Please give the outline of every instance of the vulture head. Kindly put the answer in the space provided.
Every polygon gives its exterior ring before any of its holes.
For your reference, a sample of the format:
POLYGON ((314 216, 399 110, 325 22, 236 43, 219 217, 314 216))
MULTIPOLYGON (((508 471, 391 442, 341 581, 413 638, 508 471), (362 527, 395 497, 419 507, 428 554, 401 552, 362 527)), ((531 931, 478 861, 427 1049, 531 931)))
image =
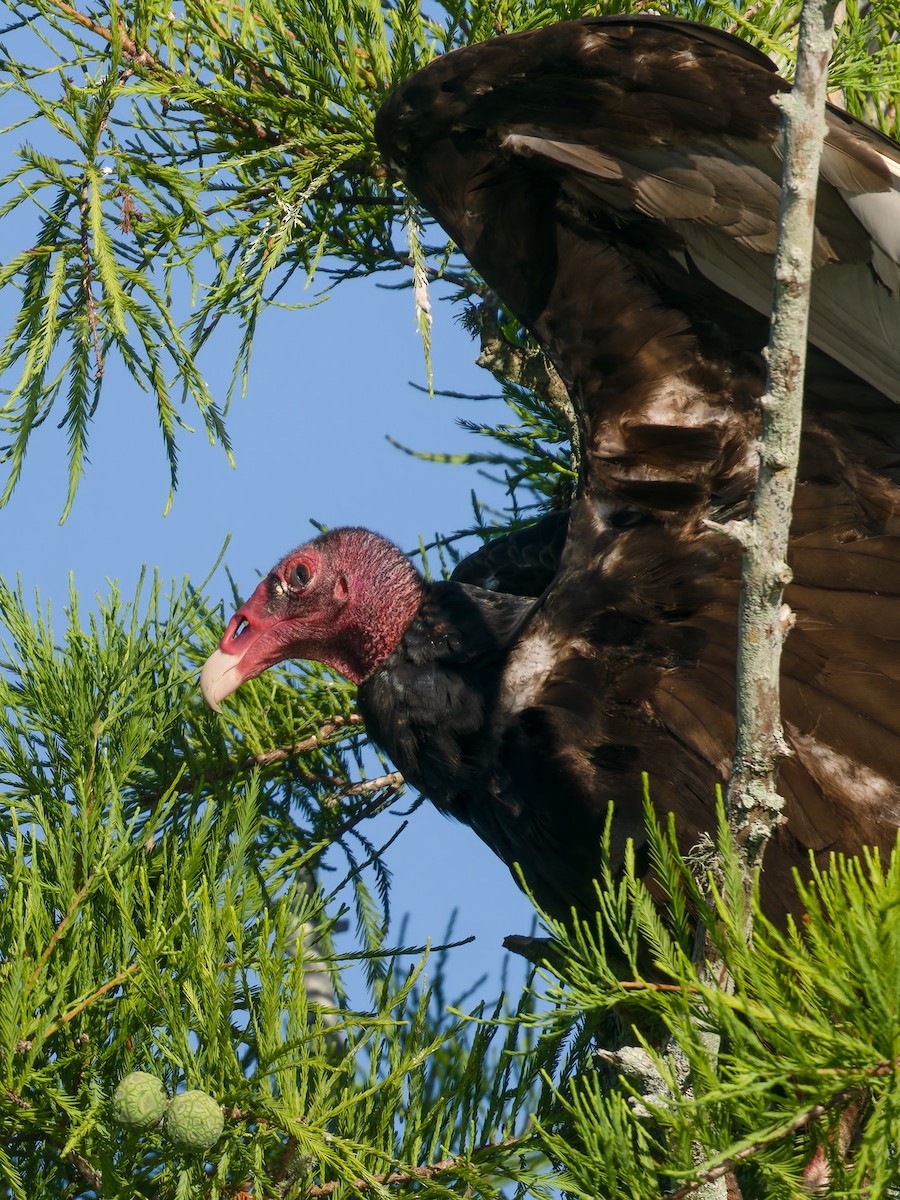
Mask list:
POLYGON ((230 621, 219 646, 204 666, 200 681, 203 696, 214 709, 240 685, 281 661, 295 658, 322 662, 359 685, 395 646, 420 602, 423 581, 406 557, 388 541, 362 528, 338 528, 291 552, 272 569, 230 621))

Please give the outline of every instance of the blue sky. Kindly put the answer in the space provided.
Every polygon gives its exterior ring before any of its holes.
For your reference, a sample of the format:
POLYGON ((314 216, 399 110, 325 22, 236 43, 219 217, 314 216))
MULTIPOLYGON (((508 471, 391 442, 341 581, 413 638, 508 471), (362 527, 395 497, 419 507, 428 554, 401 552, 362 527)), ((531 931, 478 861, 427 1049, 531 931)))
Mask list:
MULTIPOLYGON (((163 516, 169 475, 151 401, 118 367, 110 367, 92 436, 90 465, 67 523, 58 525, 66 494, 65 437, 47 422, 35 437, 20 484, 0 518, 0 575, 9 580, 20 574, 27 594, 37 588, 61 619, 72 573, 85 603, 118 579, 126 596, 132 593, 144 564, 164 578, 204 579, 229 534, 228 566, 245 595, 281 555, 313 533, 308 520, 370 526, 409 550, 438 531, 453 532, 471 519, 470 489, 491 498, 491 486, 468 468, 419 462, 389 445, 387 435, 418 449, 452 452, 479 449, 479 439, 457 428, 458 416, 505 419, 502 404, 430 398, 409 385, 425 379, 421 341, 415 329, 412 293, 379 289, 371 279, 343 283, 323 305, 300 311, 271 310, 260 323, 246 398, 234 400, 228 421, 237 463, 235 470, 202 431, 181 436, 180 486, 169 516, 163 516)), ((425 804, 387 856, 394 875, 393 912, 410 914, 405 943, 442 940, 453 909, 460 910, 454 936, 477 935, 476 945, 456 950, 449 996, 488 972, 485 994, 491 997, 505 952, 500 944, 505 933, 530 931, 532 912, 503 867, 471 832, 442 818, 425 804)), ((436 302, 434 338, 435 387, 467 392, 494 392, 494 380, 474 365, 476 346, 453 320, 450 304, 436 302)), ((224 400, 230 374, 233 331, 219 330, 201 362, 213 394, 224 400)), ((27 243, 28 230, 17 220, 0 228, 0 259, 27 243)), ((0 319, 7 330, 16 296, 0 296, 0 319)), ((229 594, 222 570, 210 587, 213 597, 229 594)))

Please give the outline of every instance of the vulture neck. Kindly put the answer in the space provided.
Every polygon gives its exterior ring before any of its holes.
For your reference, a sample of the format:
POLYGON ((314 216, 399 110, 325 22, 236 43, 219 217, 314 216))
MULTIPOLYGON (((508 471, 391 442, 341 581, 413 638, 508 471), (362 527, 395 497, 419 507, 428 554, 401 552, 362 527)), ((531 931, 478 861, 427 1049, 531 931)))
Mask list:
POLYGON ((347 576, 351 581, 351 596, 342 636, 328 660, 331 665, 357 686, 370 676, 394 651, 423 603, 425 586, 421 576, 398 548, 376 535, 370 535, 358 548, 358 559, 347 576))

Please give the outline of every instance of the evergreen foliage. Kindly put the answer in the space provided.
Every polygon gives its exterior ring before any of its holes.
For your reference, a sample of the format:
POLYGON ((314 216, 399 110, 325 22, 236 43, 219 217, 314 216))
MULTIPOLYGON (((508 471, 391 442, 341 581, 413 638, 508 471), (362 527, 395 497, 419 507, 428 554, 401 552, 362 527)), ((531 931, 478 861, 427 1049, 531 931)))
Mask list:
POLYGON ((610 1070, 596 1069, 571 1080, 561 1098, 567 1118, 560 1131, 544 1130, 548 1151, 567 1167, 567 1191, 582 1197, 681 1197, 692 1193, 691 1181, 737 1171, 744 1195, 793 1198, 810 1190, 809 1164, 820 1160, 832 1176, 824 1190, 830 1195, 888 1195, 900 1186, 896 1133, 898 1090, 897 1058, 900 855, 884 865, 875 854, 862 860, 835 857, 827 873, 813 869, 799 890, 804 917, 783 932, 766 920, 754 900, 753 945, 748 945, 741 869, 722 819, 711 901, 678 854, 672 829, 661 833, 647 807, 656 860, 674 902, 661 911, 630 864, 621 882, 606 871, 596 931, 557 929, 558 943, 535 1020, 547 1031, 581 1040, 609 1027, 611 1013, 653 1035, 641 1037, 645 1053, 611 1057, 621 1086, 610 1086, 610 1070), (711 979, 708 959, 697 964, 683 915, 688 904, 704 916, 718 973, 711 979), (717 1056, 710 1056, 710 1032, 721 1045, 717 1056), (849 1128, 859 1145, 846 1157, 849 1128), (659 1045, 679 1049, 682 1057, 658 1052, 659 1045))
MULTIPOLYGON (((86 617, 73 593, 61 630, 19 590, 0 585, 0 1072, 0 1195, 19 1198, 318 1197, 400 1193, 681 1198, 736 1170, 746 1195, 795 1196, 816 1176, 832 1194, 882 1196, 898 1188, 897 1119, 900 863, 840 862, 804 884, 805 921, 781 933, 756 914, 753 948, 747 947, 743 888, 725 836, 711 905, 663 831, 654 832, 659 877, 669 901, 662 917, 632 872, 602 882, 603 935, 553 926, 540 979, 516 999, 470 1013, 445 1001, 441 953, 392 943, 387 876, 364 820, 398 795, 396 775, 367 779, 349 687, 313 666, 271 672, 236 695, 232 723, 213 716, 196 696, 196 673, 222 620, 198 591, 153 583, 127 602, 115 592, 86 617), (155 1074, 170 1095, 200 1089, 222 1106, 225 1133, 208 1155, 184 1153, 160 1127, 140 1134, 117 1125, 110 1097, 130 1071, 155 1074), (354 962, 334 955, 332 933, 349 907, 360 947, 354 962), (713 957, 696 963, 687 912, 705 912, 713 957), (364 982, 365 1001, 348 1002, 344 978, 351 965, 364 982)), ((243 386, 257 322, 271 303, 303 308, 311 280, 327 286, 379 271, 410 287, 427 354, 431 285, 447 288, 482 342, 482 363, 500 379, 513 416, 473 461, 501 473, 511 494, 507 511, 474 510, 477 528, 508 524, 563 500, 572 477, 565 406, 526 338, 376 158, 372 115, 391 85, 439 52, 495 34, 629 4, 451 0, 422 9, 415 0, 253 0, 237 5, 188 0, 179 12, 160 0, 80 8, 59 0, 10 7, 0 48, 4 96, 16 106, 5 144, 18 149, 0 191, 0 216, 29 213, 35 234, 0 270, 0 285, 19 289, 21 307, 1 347, 7 500, 20 476, 30 438, 52 413, 69 436, 70 504, 83 469, 108 360, 118 356, 155 407, 175 487, 178 431, 199 411, 208 435, 228 452, 227 401, 208 395, 199 363, 222 325, 241 327, 233 387, 243 386)), ((832 71, 848 107, 898 133, 900 4, 847 2, 832 71)), ((799 4, 677 0, 665 9, 735 30, 789 66, 799 4)))
MULTIPOLYGON (((0 1194, 15 1196, 236 1196, 245 1185, 259 1195, 293 1197, 382 1188, 385 1177, 440 1160, 431 1189, 441 1194, 474 1183, 489 1196, 512 1181, 537 1190, 549 1185, 550 1169, 527 1118, 540 1101, 542 1068, 552 1063, 552 1051, 518 1028, 487 1024, 470 1036, 425 981, 422 948, 387 948, 383 908, 359 870, 354 879, 358 926, 367 958, 368 1009, 351 1012, 343 998, 340 965, 334 965, 331 1002, 312 1006, 310 976, 330 954, 330 918, 321 893, 295 882, 335 836, 327 806, 312 827, 298 820, 291 795, 297 784, 282 764, 237 772, 215 732, 220 724, 196 697, 196 663, 209 648, 210 615, 201 599, 182 588, 164 600, 155 584, 141 603, 124 604, 116 594, 85 624, 73 599, 60 646, 46 615, 32 619, 20 594, 0 588, 0 615, 7 651, 0 707, 0 1064, 0 1194), (139 1135, 120 1128, 111 1100, 118 1081, 136 1069, 159 1076, 170 1095, 194 1089, 209 1093, 224 1109, 227 1130, 208 1160, 173 1145, 164 1128, 139 1135)), ((347 775, 341 752, 325 745, 317 757, 331 777, 347 775)))

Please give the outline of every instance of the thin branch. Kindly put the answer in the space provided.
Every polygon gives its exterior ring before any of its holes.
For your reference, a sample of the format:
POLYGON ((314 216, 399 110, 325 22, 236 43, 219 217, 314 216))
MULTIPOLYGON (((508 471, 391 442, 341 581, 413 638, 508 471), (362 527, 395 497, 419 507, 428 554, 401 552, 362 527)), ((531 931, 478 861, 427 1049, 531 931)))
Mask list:
POLYGON ((49 958, 55 946, 62 936, 85 896, 95 876, 92 872, 73 900, 68 911, 54 931, 48 944, 37 963, 27 985, 29 991, 49 958))
POLYGON ((245 762, 244 769, 253 766, 267 766, 286 759, 296 754, 306 753, 318 747, 336 732, 348 726, 359 726, 364 723, 361 715, 353 713, 346 716, 337 716, 324 723, 317 733, 301 741, 286 747, 279 747, 256 755, 245 762))
MULTIPOLYGON (((486 1145, 475 1150, 471 1156, 450 1157, 430 1164, 373 1176, 369 1179, 358 1178, 351 1181, 349 1187, 356 1191, 367 1191, 382 1186, 386 1187, 434 1178, 467 1165, 476 1155, 489 1151, 504 1150, 522 1142, 522 1137, 512 1137, 501 1143, 486 1145)), ((313 1185, 306 1189, 305 1195, 313 1200, 331 1195, 346 1184, 343 1180, 334 1180, 320 1185, 313 1185)))
POLYGON ((839 1104, 854 1099, 858 1092, 858 1088, 852 1087, 837 1093, 824 1103, 817 1103, 791 1120, 773 1130, 768 1136, 743 1147, 721 1163, 674 1190, 663 1194, 660 1200, 683 1200, 687 1197, 693 1195, 702 1187, 730 1173, 743 1162, 767 1147, 792 1135, 839 1104))
POLYGON ((766 5, 767 0, 754 0, 754 2, 741 11, 741 19, 739 23, 737 20, 731 22, 726 27, 726 31, 732 34, 739 36, 742 29, 747 27, 753 16, 766 5))
POLYGON ((346 796, 362 795, 389 789, 396 791, 405 784, 405 779, 398 770, 369 780, 364 780, 341 789, 341 795, 346 796))
POLYGON ((805 0, 801 15, 796 84, 781 100, 785 129, 785 166, 774 276, 774 303, 768 358, 768 389, 761 402, 763 422, 758 482, 743 560, 738 667, 737 748, 728 790, 729 821, 736 841, 746 858, 748 886, 771 834, 780 822, 783 803, 775 788, 780 759, 788 753, 780 718, 779 685, 782 644, 792 620, 783 600, 783 589, 790 579, 787 552, 800 443, 806 343, 812 272, 815 202, 823 138, 827 72, 835 5, 829 0, 805 0))
POLYGON ((85 298, 86 311, 93 344, 95 360, 95 379, 99 380, 104 375, 104 365, 97 324, 96 302, 93 290, 93 273, 89 231, 89 184, 86 174, 82 179, 81 197, 79 209, 80 237, 80 244, 82 260, 82 272, 81 285, 85 298))
MULTIPOLYGON (((156 61, 149 51, 141 51, 127 35, 124 29, 120 28, 119 39, 123 52, 129 59, 134 67, 155 74, 161 75, 167 78, 172 77, 172 73, 156 61)), ((114 40, 112 30, 79 11, 64 0, 49 0, 54 8, 74 24, 91 32, 112 44, 114 40)))
MULTIPOLYGON (((351 713, 344 716, 339 714, 325 722, 317 733, 290 745, 277 747, 251 755, 238 762, 232 762, 221 770, 212 772, 198 780, 187 776, 182 777, 177 789, 180 795, 192 792, 199 786, 211 786, 256 768, 263 768, 286 760, 296 755, 307 753, 325 744, 336 733, 347 728, 363 726, 364 722, 361 714, 351 713)), ((337 784, 338 781, 321 776, 309 775, 311 781, 337 784)), ((349 785, 344 794, 356 794, 349 789, 358 787, 365 791, 365 780, 363 784, 349 785)), ((158 801, 161 797, 148 794, 143 799, 148 803, 158 801)))
POLYGON ((111 979, 80 1002, 77 1006, 44 1030, 42 1039, 45 1040, 57 1032, 97 1000, 123 982, 138 969, 140 963, 135 963, 121 971, 111 979))
MULTIPOLYGON (((423 268, 430 279, 449 283, 471 296, 482 297, 486 290, 484 285, 475 281, 460 273, 432 267, 425 264, 423 268)), ((416 265, 412 257, 408 254, 385 247, 379 247, 379 257, 395 263, 412 269, 416 265)), ((406 282, 398 286, 407 287, 406 282)), ((343 240, 349 243, 349 238, 343 240)))
POLYGON ((474 321, 480 340, 481 352, 475 362, 500 380, 506 380, 526 388, 544 401, 555 415, 568 436, 571 444, 572 470, 577 473, 581 454, 580 428, 574 404, 562 379, 543 351, 515 346, 504 335, 501 328, 497 303, 491 296, 478 307, 474 321))
MULTIPOLYGON (((159 62, 147 49, 140 49, 120 25, 117 37, 123 53, 136 73, 169 81, 175 89, 178 84, 178 75, 159 62)), ((268 129, 260 122, 245 118, 231 109, 215 103, 201 103, 196 97, 192 97, 192 103, 195 108, 227 118, 228 122, 262 142, 274 144, 281 140, 278 134, 268 129)), ((57 11, 74 24, 89 31, 112 45, 116 40, 110 27, 104 25, 84 14, 63 0, 48 0, 57 11)))
MULTIPOLYGON (((81 1155, 73 1151, 60 1156, 73 1167, 81 1178, 88 1186, 99 1194, 102 1183, 102 1174, 98 1171, 81 1155)), ((44 1142, 61 1153, 63 1148, 63 1142, 43 1130, 30 1130, 13 1134, 4 1140, 4 1147, 12 1147, 23 1143, 38 1142, 44 1142)), ((23 1107, 32 1107, 27 1104, 23 1107)))
MULTIPOLYGON (((397 791, 405 781, 398 771, 392 775, 384 776, 379 780, 367 781, 373 785, 379 784, 384 791, 379 791, 374 800, 348 819, 329 836, 334 843, 365 820, 377 814, 383 807, 394 799, 397 791), (397 782, 392 782, 395 776, 397 782)), ((366 785, 355 785, 360 788, 366 785)))
POLYGON ((285 1143, 283 1150, 273 1173, 273 1178, 277 1183, 281 1183, 286 1177, 295 1158, 299 1142, 295 1136, 290 1136, 285 1143))
MULTIPOLYGON (((181 795, 193 793, 198 787, 209 787, 232 778, 244 772, 282 762, 326 744, 333 734, 348 727, 358 727, 364 723, 360 714, 353 713, 346 716, 336 716, 324 724, 317 733, 291 745, 279 747, 257 753, 198 779, 183 775, 176 785, 176 792, 181 795)), ((332 788, 334 792, 324 802, 329 806, 336 806, 340 800, 349 797, 374 795, 375 799, 339 826, 330 836, 335 841, 393 800, 406 783, 401 772, 395 771, 374 778, 350 783, 335 776, 310 772, 303 773, 303 782, 324 784, 332 788)), ((161 800, 161 794, 143 791, 140 800, 147 806, 157 805, 161 800)))
POLYGON ((85 1157, 71 1150, 65 1157, 68 1162, 72 1165, 84 1181, 95 1191, 99 1194, 103 1181, 103 1175, 91 1165, 85 1157))

